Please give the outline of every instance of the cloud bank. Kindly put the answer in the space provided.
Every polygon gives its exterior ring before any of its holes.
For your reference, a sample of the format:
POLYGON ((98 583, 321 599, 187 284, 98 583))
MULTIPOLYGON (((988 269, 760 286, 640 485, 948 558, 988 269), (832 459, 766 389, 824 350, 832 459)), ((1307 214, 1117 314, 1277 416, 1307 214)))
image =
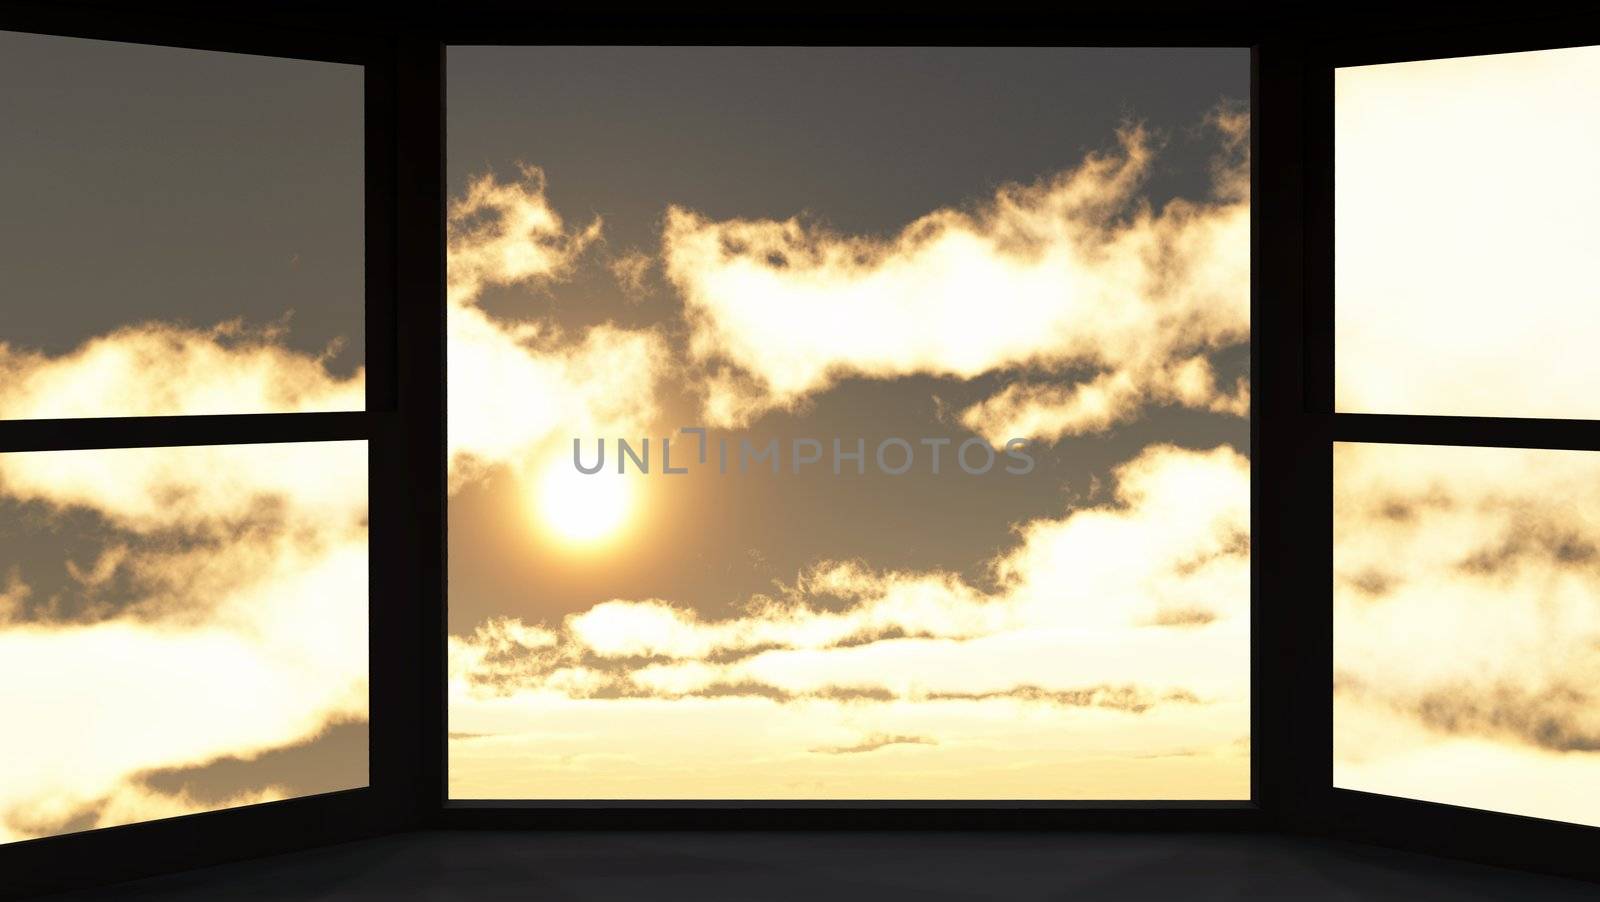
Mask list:
MULTIPOLYGON (((763 721, 781 722, 762 747, 775 770, 810 767, 814 750, 860 747, 881 735, 929 737, 915 772, 939 771, 998 737, 991 711, 1021 718, 1040 731, 1096 731, 1074 755, 1107 743, 1123 752, 1155 753, 1210 742, 1209 756, 1239 762, 1230 751, 1248 735, 1248 461, 1226 447, 1204 452, 1155 445, 1117 469, 1114 500, 1022 526, 1015 546, 990 562, 996 586, 985 591, 947 573, 878 572, 858 563, 822 564, 777 595, 752 598, 740 617, 707 621, 681 600, 606 601, 550 627, 501 618, 451 641, 451 730, 478 738, 457 742, 456 796, 471 792, 479 755, 522 754, 541 760, 541 750, 582 745, 589 732, 622 729, 624 720, 691 711, 671 734, 654 736, 651 746, 675 761, 714 738, 720 743, 758 710, 763 721), (867 738, 847 735, 861 723, 877 726, 867 738)), ((604 797, 646 787, 653 797, 684 785, 674 767, 631 753, 614 782, 590 760, 545 765, 537 795, 601 791, 604 797)), ((1015 792, 995 770, 1000 758, 983 765, 960 792, 1015 792)), ((753 774, 714 787, 716 797, 772 792, 771 778, 753 774)), ((1002 758, 1051 769, 1032 756, 1040 744, 1031 741, 1002 758)), ((1049 798, 1063 785, 1058 772, 1038 792, 1049 798)), ((1197 790, 1203 794, 1227 780, 1214 773, 1197 790)), ((496 794, 536 790, 504 782, 496 794)), ((1171 790, 1157 780, 1134 794, 1171 790)))
POLYGON ((1096 375, 1070 389, 1003 395, 965 412, 963 421, 998 444, 1011 437, 1049 437, 1098 430, 1133 416, 1151 401, 1231 411, 1247 408, 1243 386, 1215 384, 1203 355, 1248 341, 1249 223, 1247 115, 1223 111, 1210 120, 1223 142, 1210 201, 1175 200, 1156 211, 1139 197, 1158 154, 1149 132, 1133 125, 1120 132, 1117 150, 1088 157, 1079 167, 1031 185, 1007 185, 977 208, 935 210, 888 238, 840 235, 804 219, 711 221, 683 207, 669 209, 663 241, 664 271, 682 295, 692 327, 691 354, 712 372, 705 394, 709 424, 739 426, 769 410, 790 410, 847 377, 890 378, 919 374, 968 379, 994 371, 1021 370, 1061 374, 1088 369, 1096 375), (1035 433, 998 432, 1031 427, 1035 433))
POLYGON ((153 322, 132 326, 88 340, 74 351, 54 357, 11 347, 0 341, 0 419, 23 419, 313 412, 360 410, 365 407, 363 371, 345 379, 333 376, 326 367, 326 357, 300 353, 281 346, 282 328, 251 328, 231 320, 206 330, 153 322))
POLYGON ((1600 825, 1600 681, 1600 471, 1592 452, 1452 447, 1340 444, 1335 453, 1335 784, 1348 788, 1600 825))
MULTIPOLYGON (((29 587, 13 574, 0 615, 0 681, 25 688, 0 699, 0 718, 13 730, 0 783, 0 842, 275 798, 285 790, 266 786, 230 800, 202 802, 148 786, 141 775, 161 768, 194 767, 309 741, 336 723, 366 719, 367 651, 366 447, 362 441, 312 444, 0 454, 0 492, 42 517, 95 515, 104 553, 90 569, 77 569, 74 604, 35 604, 29 587)), ((342 765, 351 786, 364 784, 365 760, 342 765)))

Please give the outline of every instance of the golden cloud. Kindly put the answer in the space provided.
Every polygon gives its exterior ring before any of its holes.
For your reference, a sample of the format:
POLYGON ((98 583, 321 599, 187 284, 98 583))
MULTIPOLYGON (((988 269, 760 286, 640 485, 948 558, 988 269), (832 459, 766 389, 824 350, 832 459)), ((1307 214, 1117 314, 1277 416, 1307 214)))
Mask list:
MULTIPOLYGON (((1022 717, 1042 729, 1065 729, 1090 717, 1102 734, 1086 744, 1113 743, 1122 753, 1162 751, 1181 741, 1222 748, 1248 734, 1248 461, 1225 446, 1206 453, 1156 445, 1117 469, 1113 500, 1020 527, 1017 546, 991 562, 997 588, 982 591, 951 574, 876 572, 858 564, 822 564, 776 596, 752 598, 742 616, 711 621, 670 600, 607 601, 551 627, 500 618, 450 642, 451 729, 474 737, 463 755, 494 755, 511 742, 523 755, 558 746, 583 747, 580 736, 619 727, 624 715, 650 722, 655 705, 683 706, 672 735, 655 735, 652 746, 705 741, 687 721, 712 729, 720 743, 754 704, 776 706, 764 755, 781 757, 827 747, 851 747, 865 740, 833 741, 843 724, 872 723, 880 734, 933 737, 938 743, 921 754, 961 756, 1000 733, 990 716, 1022 717)), ((657 794, 681 785, 681 775, 632 759, 624 781, 657 794)), ((501 770, 494 796, 529 791, 501 770)), ((461 786, 490 784, 494 777, 474 771, 461 786)), ((731 784, 712 795, 739 794, 742 784, 731 784)), ((586 786, 596 790, 606 782, 592 773, 586 786)), ((1219 785, 1212 777, 1188 794, 1219 785)))
POLYGON ((0 490, 52 512, 97 511, 112 539, 91 571, 79 571, 78 590, 91 598, 115 571, 125 573, 139 594, 65 615, 54 609, 31 610, 20 603, 27 590, 13 577, 11 619, 0 627, 0 680, 28 688, 0 700, 0 716, 16 733, 0 783, 0 840, 27 838, 88 818, 99 826, 196 810, 196 801, 144 787, 138 776, 157 767, 199 766, 223 757, 245 757, 313 738, 333 723, 366 718, 367 648, 366 443, 336 442, 319 444, 44 452, 0 455, 0 490))
POLYGON ((449 452, 453 490, 495 467, 509 467, 526 479, 549 464, 576 435, 639 435, 656 416, 656 383, 669 361, 665 340, 653 330, 626 330, 604 324, 574 336, 563 333, 551 320, 534 317, 519 321, 501 320, 475 306, 484 289, 494 286, 549 283, 569 275, 576 259, 600 235, 600 220, 571 233, 546 199, 542 171, 525 166, 521 182, 502 182, 488 175, 473 182, 467 194, 450 206, 448 353, 449 452))
POLYGON ((1335 783, 1341 787, 1600 825, 1600 794, 1585 788, 1600 785, 1600 591, 1600 459, 1591 452, 1343 443, 1335 450, 1335 783))
POLYGON ((0 342, 0 419, 31 419, 344 411, 365 409, 364 373, 337 379, 325 368, 326 357, 293 352, 281 346, 282 329, 250 329, 235 320, 205 330, 154 323, 132 326, 89 340, 72 352, 56 357, 11 348, 0 342))
POLYGON ((1065 393, 1032 395, 1028 407, 1051 409, 1019 418, 1011 401, 996 400, 967 412, 968 424, 1002 443, 994 428, 1035 420, 1047 434, 1097 429, 1133 415, 1151 400, 1233 411, 1240 408, 1193 358, 1249 339, 1248 118, 1225 110, 1211 119, 1224 144, 1210 202, 1176 200, 1155 211, 1137 195, 1157 156, 1153 138, 1139 126, 1123 130, 1116 152, 1089 156, 1078 168, 1032 185, 1008 185, 976 210, 943 209, 930 213, 886 239, 840 235, 802 219, 713 221, 681 207, 669 209, 663 240, 665 272, 684 298, 693 330, 690 352, 710 370, 705 402, 712 425, 738 426, 768 410, 789 409, 847 377, 890 378, 918 374, 965 378, 1017 367, 1056 373, 1086 368, 1100 372, 1099 381, 1065 393))

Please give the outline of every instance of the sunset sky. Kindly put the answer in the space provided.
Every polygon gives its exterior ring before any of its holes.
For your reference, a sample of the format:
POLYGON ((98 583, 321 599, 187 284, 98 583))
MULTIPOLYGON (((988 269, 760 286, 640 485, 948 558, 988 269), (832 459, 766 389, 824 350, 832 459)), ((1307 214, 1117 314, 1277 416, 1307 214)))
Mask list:
MULTIPOLYGON (((1248 796, 1248 55, 1242 51, 1004 51, 479 48, 450 54, 450 790, 456 798, 1244 798, 1248 796), (652 439, 653 473, 583 477, 571 468, 572 440, 652 439), (864 445, 867 472, 790 464, 794 438, 864 445), (716 472, 719 442, 782 445, 781 471, 716 472), (887 437, 905 438, 918 456, 905 476, 879 472, 872 451, 887 437), (978 477, 957 466, 960 445, 996 448, 1001 465, 978 477), (1033 468, 1005 473, 1009 440, 1025 439, 1033 468), (708 429, 711 463, 700 465, 685 426, 708 429), (683 474, 661 473, 661 439, 670 436, 683 474), (924 441, 948 441, 935 474, 924 441)), ((0 770, 0 840, 14 840, 366 784, 366 452, 361 442, 0 454, 0 676, 31 689, 0 702, 13 735, 0 770)), ((10 210, 0 256, 14 298, 0 333, 0 419, 344 410, 362 407, 360 71, 346 66, 0 34, 0 112, 10 124, 0 188, 10 210)))
MULTIPOLYGON (((367 785, 367 514, 365 442, 0 454, 0 683, 1 842, 367 785)), ((0 208, 0 270, 6 277, 0 324, 0 419, 361 409, 363 398, 361 71, 354 67, 0 32, 0 208)))
POLYGON ((1600 283, 1593 270, 1600 246, 1594 211, 1600 208, 1600 102, 1600 47, 1575 48, 1342 68, 1335 73, 1336 281, 1337 408, 1342 412, 1594 419, 1600 416, 1600 355, 1593 354, 1593 337, 1600 329, 1600 283))
POLYGON ((1593 452, 1343 443, 1335 448, 1334 647, 1334 784, 1339 787, 1600 826, 1600 501, 1600 455, 1593 452))
MULTIPOLYGON (((1246 799, 1250 792, 1250 57, 1245 49, 469 48, 448 53, 448 786, 452 799, 1246 799), (619 439, 647 452, 650 472, 619 472, 619 439), (740 450, 773 442, 779 459, 741 467, 740 450), (961 466, 973 450, 997 463, 979 475, 961 466)), ((0 453, 0 682, 23 689, 0 694, 0 843, 367 785, 368 504, 365 442, 0 453)), ((0 32, 0 274, 0 420, 362 410, 365 391, 362 72, 359 67, 0 32)), ((1334 783, 1337 787, 1600 825, 1600 456, 1593 452, 1338 443, 1334 448, 1334 783)), ((1591 418, 1596 415, 1600 177, 1600 47, 1339 69, 1336 96, 1336 407, 1340 412, 1591 418)))
MULTIPOLYGON (((1588 451, 1341 444, 1334 450, 1335 566, 1334 783, 1339 787, 1600 826, 1600 454, 1588 451)), ((1600 244, 1595 212, 1600 205, 1600 46, 1345 68, 1336 72, 1336 409, 1347 412, 1592 419, 1600 414, 1594 334, 1600 326, 1600 282, 1593 271, 1600 244)))
POLYGON ((1248 798, 1248 54, 1238 51, 460 48, 449 52, 451 795, 456 798, 1248 798), (589 460, 598 439, 652 440, 652 474, 576 475, 571 442, 581 437, 589 460), (1036 467, 1025 475, 962 473, 952 456, 970 438, 1002 448, 1012 438, 1030 440, 1036 467), (781 471, 718 472, 716 441, 762 446, 775 437, 786 450, 781 471), (904 437, 924 455, 905 476, 879 472, 872 451, 887 437, 904 437), (831 469, 832 439, 867 448, 867 473, 831 469), (817 438, 824 460, 794 473, 788 454, 795 438, 817 438), (707 428, 713 444, 704 467, 683 427, 707 428), (942 473, 933 475, 923 439, 948 439, 942 473), (671 436, 674 461, 689 473, 660 473, 660 439, 671 436))

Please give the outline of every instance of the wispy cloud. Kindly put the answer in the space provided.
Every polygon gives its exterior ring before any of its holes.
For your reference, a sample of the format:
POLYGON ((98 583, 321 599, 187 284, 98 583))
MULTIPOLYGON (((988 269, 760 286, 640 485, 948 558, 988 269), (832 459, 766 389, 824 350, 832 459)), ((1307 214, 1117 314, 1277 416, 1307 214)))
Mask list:
POLYGON ((841 746, 824 746, 809 750, 816 754, 839 755, 858 754, 875 751, 888 746, 901 745, 937 745, 936 741, 927 737, 875 734, 853 745, 841 746))

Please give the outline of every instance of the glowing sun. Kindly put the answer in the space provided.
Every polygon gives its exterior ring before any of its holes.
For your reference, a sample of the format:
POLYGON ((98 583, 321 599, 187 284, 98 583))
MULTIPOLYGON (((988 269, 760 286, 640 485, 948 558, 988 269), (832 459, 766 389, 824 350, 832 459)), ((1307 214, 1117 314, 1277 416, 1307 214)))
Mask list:
POLYGON ((634 505, 634 489, 627 476, 603 470, 592 475, 578 472, 569 461, 560 461, 546 468, 534 489, 533 500, 540 520, 552 533, 575 544, 594 544, 615 535, 625 524, 634 505))

